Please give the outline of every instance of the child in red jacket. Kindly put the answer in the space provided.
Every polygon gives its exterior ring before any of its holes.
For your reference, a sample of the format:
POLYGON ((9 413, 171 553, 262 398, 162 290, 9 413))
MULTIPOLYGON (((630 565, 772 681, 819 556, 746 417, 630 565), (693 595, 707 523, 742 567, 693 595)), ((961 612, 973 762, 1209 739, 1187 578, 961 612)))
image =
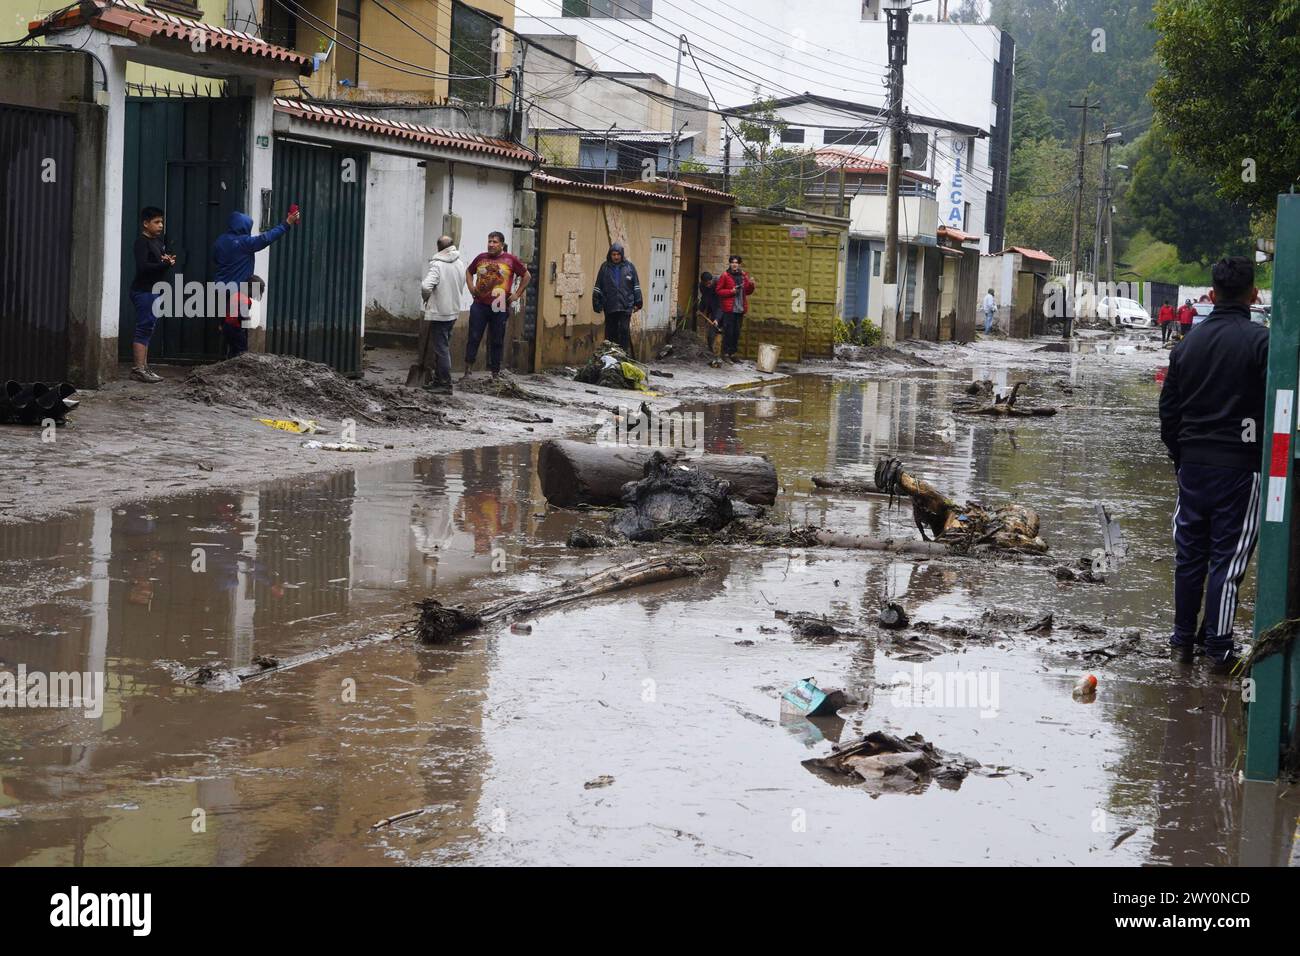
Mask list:
POLYGON ((755 284, 747 272, 742 269, 743 259, 738 255, 731 255, 728 270, 722 273, 715 282, 715 289, 719 302, 723 328, 723 355, 735 364, 743 318, 747 311, 749 296, 755 291, 755 284))

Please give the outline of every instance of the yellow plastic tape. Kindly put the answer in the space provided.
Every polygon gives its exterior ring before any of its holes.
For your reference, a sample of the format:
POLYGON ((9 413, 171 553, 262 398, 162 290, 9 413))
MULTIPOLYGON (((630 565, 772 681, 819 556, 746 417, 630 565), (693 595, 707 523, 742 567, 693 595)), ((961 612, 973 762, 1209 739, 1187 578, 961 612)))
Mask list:
POLYGON ((317 426, 314 421, 292 420, 280 420, 265 418, 260 418, 255 420, 264 425, 275 429, 298 434, 306 434, 315 433, 317 426))

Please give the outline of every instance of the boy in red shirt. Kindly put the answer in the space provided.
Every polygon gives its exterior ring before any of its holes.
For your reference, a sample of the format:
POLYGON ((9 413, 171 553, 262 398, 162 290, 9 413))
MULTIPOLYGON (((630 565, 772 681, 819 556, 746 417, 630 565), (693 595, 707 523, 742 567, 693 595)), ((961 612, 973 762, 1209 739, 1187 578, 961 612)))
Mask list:
POLYGON ((1167 341, 1172 331, 1172 324, 1175 320, 1175 311, 1169 302, 1165 302, 1160 308, 1158 314, 1158 323, 1161 329, 1162 335, 1162 344, 1167 341))
POLYGON ((255 327, 255 323, 250 319, 254 302, 262 298, 265 286, 263 280, 254 274, 247 283, 247 293, 241 287, 230 293, 227 303, 226 312, 221 327, 227 358, 234 358, 248 350, 248 328, 255 327))
POLYGON ((1185 336, 1192 326, 1196 315, 1196 311, 1189 297, 1184 305, 1180 307, 1177 313, 1177 320, 1180 327, 1181 335, 1185 336))

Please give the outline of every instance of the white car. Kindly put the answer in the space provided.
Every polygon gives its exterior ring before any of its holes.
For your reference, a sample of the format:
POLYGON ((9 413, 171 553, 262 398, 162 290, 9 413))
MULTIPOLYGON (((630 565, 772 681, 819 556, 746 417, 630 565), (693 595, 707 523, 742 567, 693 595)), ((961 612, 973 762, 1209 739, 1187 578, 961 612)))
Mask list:
POLYGON ((1150 313, 1137 302, 1131 299, 1118 297, 1113 298, 1101 297, 1097 304, 1097 317, 1104 319, 1114 318, 1120 327, 1139 329, 1151 329, 1154 324, 1150 313))

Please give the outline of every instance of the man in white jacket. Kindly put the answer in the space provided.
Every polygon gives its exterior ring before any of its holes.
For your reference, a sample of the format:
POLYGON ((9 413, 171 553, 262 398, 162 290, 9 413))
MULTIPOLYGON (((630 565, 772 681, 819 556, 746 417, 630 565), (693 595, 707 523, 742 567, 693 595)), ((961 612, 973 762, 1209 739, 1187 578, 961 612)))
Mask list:
POLYGON ((455 320, 461 313, 469 308, 470 297, 464 278, 467 269, 452 238, 444 235, 437 240, 438 251, 430 261, 421 286, 424 303, 424 319, 430 323, 428 330, 435 359, 435 370, 430 390, 444 394, 452 394, 450 342, 455 320))

